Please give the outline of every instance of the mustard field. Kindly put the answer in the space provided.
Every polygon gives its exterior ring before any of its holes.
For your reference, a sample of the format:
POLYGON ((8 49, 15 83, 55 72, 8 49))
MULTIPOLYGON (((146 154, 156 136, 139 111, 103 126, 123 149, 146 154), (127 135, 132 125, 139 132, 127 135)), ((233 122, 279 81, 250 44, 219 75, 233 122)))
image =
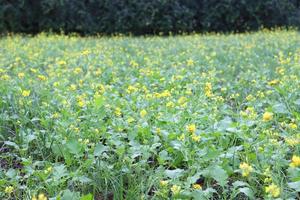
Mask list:
POLYGON ((0 199, 51 200, 86 200, 185 199, 217 199, 230 200, 253 199, 299 200, 300 191, 300 33, 294 30, 281 30, 271 31, 263 30, 255 33, 233 34, 201 34, 161 37, 157 36, 137 37, 124 36, 102 37, 88 37, 56 35, 43 33, 35 36, 13 35, 0 38, 0 199))

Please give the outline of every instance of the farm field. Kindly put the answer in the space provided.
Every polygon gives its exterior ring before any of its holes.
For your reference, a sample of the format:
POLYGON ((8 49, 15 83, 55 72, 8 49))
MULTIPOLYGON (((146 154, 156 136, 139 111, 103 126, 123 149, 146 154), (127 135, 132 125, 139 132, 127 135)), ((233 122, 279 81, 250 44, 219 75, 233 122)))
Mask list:
POLYGON ((269 31, 264 30, 255 33, 233 34, 226 35, 218 34, 189 35, 162 37, 157 36, 139 37, 116 36, 112 37, 87 37, 40 34, 34 37, 17 35, 1 37, 0 45, 0 199, 64 200, 147 199, 300 199, 300 32, 283 30, 269 31))

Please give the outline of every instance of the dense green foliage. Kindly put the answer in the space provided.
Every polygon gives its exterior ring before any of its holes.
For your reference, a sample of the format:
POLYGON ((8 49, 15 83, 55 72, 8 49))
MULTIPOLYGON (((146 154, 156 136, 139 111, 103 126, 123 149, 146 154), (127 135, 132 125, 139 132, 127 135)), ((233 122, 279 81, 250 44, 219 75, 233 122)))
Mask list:
POLYGON ((262 26, 266 27, 283 26, 300 26, 300 0, 199 0, 121 0, 34 0, 16 0, 12 1, 8 0, 2 0, 0 4, 0 32, 19 32, 34 33, 51 30, 57 32, 77 32, 85 34, 90 33, 129 33, 138 34, 178 32, 181 31, 187 32, 196 31, 235 31, 256 30, 262 26))
POLYGON ((84 37, 40 34, 34 37, 20 36, 7 36, 0 39, 0 117, 0 199, 33 199, 40 194, 39 200, 84 200, 101 199, 130 200, 151 199, 155 200, 172 199, 222 199, 226 200, 259 199, 299 199, 300 185, 300 46, 300 34, 294 31, 261 32, 230 35, 213 34, 163 37, 127 37, 123 36, 107 37, 84 37))

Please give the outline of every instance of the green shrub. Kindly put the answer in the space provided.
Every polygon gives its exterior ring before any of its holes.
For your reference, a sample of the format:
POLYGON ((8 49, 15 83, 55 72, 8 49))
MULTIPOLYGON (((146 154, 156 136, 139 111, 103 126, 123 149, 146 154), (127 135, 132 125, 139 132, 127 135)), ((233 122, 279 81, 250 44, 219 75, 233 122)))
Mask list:
POLYGON ((0 3, 0 32, 16 32, 35 33, 43 31, 66 32, 77 32, 83 34, 106 33, 106 34, 117 33, 149 34, 162 32, 166 33, 184 31, 184 32, 199 31, 238 31, 255 30, 262 26, 266 27, 283 26, 300 26, 300 2, 296 0, 199 0, 152 0, 150 1, 144 0, 39 0, 2 0, 0 3))

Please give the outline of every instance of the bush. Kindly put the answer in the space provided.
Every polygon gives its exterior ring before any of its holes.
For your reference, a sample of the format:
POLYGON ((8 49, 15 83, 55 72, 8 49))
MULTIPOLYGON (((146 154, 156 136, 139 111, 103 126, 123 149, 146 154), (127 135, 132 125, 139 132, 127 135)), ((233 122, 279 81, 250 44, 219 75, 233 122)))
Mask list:
POLYGON ((283 26, 300 26, 300 2, 296 0, 199 0, 153 0, 149 1, 145 0, 13 0, 2 0, 0 4, 0 32, 14 32, 37 33, 42 31, 67 32, 77 32, 83 34, 106 33, 106 34, 117 33, 150 34, 162 32, 166 33, 183 31, 185 32, 198 31, 238 31, 255 30, 262 26, 266 27, 283 26))

